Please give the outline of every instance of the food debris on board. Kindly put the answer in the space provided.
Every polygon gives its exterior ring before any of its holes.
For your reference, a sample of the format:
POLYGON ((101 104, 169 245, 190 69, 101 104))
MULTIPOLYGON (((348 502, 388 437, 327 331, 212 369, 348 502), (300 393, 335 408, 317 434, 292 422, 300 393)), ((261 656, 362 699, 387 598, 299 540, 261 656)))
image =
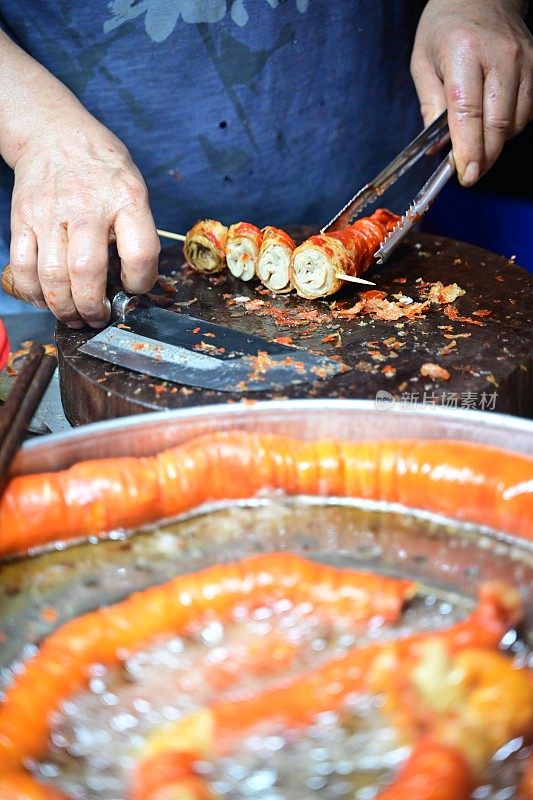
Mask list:
POLYGON ((434 380, 449 380, 451 376, 449 371, 443 368, 437 364, 431 363, 426 363, 421 366, 420 371, 420 375, 423 377, 428 377, 434 380))
POLYGON ((448 355, 451 351, 457 347, 457 343, 455 339, 453 339, 450 343, 442 347, 439 351, 439 355, 443 356, 444 355, 448 355))
MULTIPOLYGON (((33 340, 23 341, 18 350, 9 353, 6 363, 6 372, 9 377, 16 377, 18 374, 18 369, 14 363, 28 355, 33 344, 33 340)), ((57 349, 55 345, 51 343, 43 344, 44 350, 46 355, 50 355, 57 356, 57 349)))
POLYGON ((148 293, 147 297, 153 305, 163 308, 169 308, 173 306, 175 302, 173 298, 168 296, 167 294, 162 294, 148 293))
POLYGON ((387 347, 392 350, 398 350, 407 343, 400 341, 394 337, 390 337, 384 340, 383 339, 383 344, 387 347))
POLYGON ((325 336, 320 340, 326 344, 333 344, 337 348, 341 348, 342 344, 342 340, 340 331, 336 331, 336 332, 325 336))
MULTIPOLYGON (((163 274, 155 291, 163 291, 176 312, 193 303, 199 303, 197 316, 253 332, 281 345, 301 347, 347 362, 355 372, 368 373, 378 379, 380 374, 390 381, 395 378, 391 392, 397 392, 423 378, 440 381, 454 380, 454 384, 467 376, 471 346, 462 348, 462 341, 470 338, 474 329, 491 325, 492 296, 476 293, 476 285, 468 271, 468 261, 456 257, 453 252, 447 258, 441 273, 433 261, 423 262, 423 270, 394 276, 394 266, 390 273, 374 271, 372 277, 380 287, 359 292, 350 285, 335 298, 318 297, 311 301, 273 291, 264 286, 241 282, 228 272, 203 277, 203 288, 198 288, 197 276, 188 269, 177 269, 167 283, 163 274), (216 295, 222 310, 209 318, 209 303, 216 295), (437 362, 444 357, 454 369, 446 369, 437 362), (458 283, 449 267, 455 265, 458 283), (435 326, 441 335, 435 340, 435 326), (434 279, 445 275, 449 281, 434 279), (448 321, 448 326, 435 324, 448 321), (387 280, 387 289, 382 288, 387 280)), ((417 254, 438 259, 442 252, 432 247, 423 252, 419 245, 417 254)), ((250 377, 260 380, 261 363, 252 369, 250 377)), ((321 392, 311 384, 305 394, 318 396, 321 392)), ((206 352, 217 353, 205 341, 198 347, 206 352)), ((487 354, 487 344, 483 338, 480 342, 482 353, 487 354)), ((339 388, 341 397, 347 385, 339 388)), ((246 392, 246 385, 236 389, 246 392)))
POLYGON ((410 319, 425 315, 430 307, 430 302, 414 302, 411 298, 407 298, 407 302, 400 300, 393 302, 386 299, 386 292, 373 290, 361 293, 361 299, 357 302, 352 307, 335 311, 334 315, 341 319, 353 319, 361 315, 368 314, 375 319, 385 321, 393 321, 404 317, 410 319))
MULTIPOLYGON (((301 301, 299 305, 295 307, 285 303, 285 307, 260 299, 252 299, 248 297, 236 296, 226 300, 227 307, 242 305, 246 313, 251 312, 260 316, 265 316, 273 318, 277 326, 282 328, 312 324, 319 325, 331 322, 331 314, 321 312, 314 306, 310 307, 308 303, 301 301)), ((286 298, 275 298, 280 302, 286 298)))
POLYGON ((431 285, 427 294, 427 299, 431 302, 438 304, 445 304, 454 302, 459 297, 467 293, 459 286, 455 283, 445 286, 439 281, 431 285))
POLYGON ((156 281, 157 285, 166 293, 177 293, 177 281, 166 275, 159 274, 156 281))
MULTIPOLYGON (((265 289, 261 289, 262 297, 224 293, 223 297, 228 308, 241 306, 246 314, 271 317, 280 328, 298 327, 300 336, 309 336, 334 320, 349 321, 366 316, 376 321, 393 322, 404 319, 410 322, 423 319, 437 307, 441 305, 446 316, 454 321, 484 325, 470 317, 462 317, 452 303, 467 293, 456 283, 445 284, 441 281, 430 282, 419 278, 414 284, 422 299, 418 300, 402 292, 388 294, 385 290, 373 289, 358 293, 358 298, 354 304, 347 307, 344 300, 330 302, 326 311, 322 300, 320 307, 305 304, 270 294, 271 300, 267 299, 265 289), (304 325, 311 327, 301 331, 304 325)), ((428 361, 420 370, 420 376, 439 380, 450 380, 450 371, 428 361)), ((451 341, 440 348, 439 355, 445 356, 457 349, 457 339, 471 336, 467 333, 459 334, 453 331, 453 326, 441 326, 450 332, 443 335, 451 341)), ((394 336, 390 336, 382 341, 388 349, 388 358, 398 358, 398 352, 406 343, 394 336)), ((342 330, 338 329, 321 337, 320 342, 341 348, 343 344, 342 330)), ((368 354, 374 363, 387 361, 387 356, 377 349, 380 340, 367 342, 368 354)), ((250 378, 259 379, 267 367, 264 356, 259 357, 251 372, 250 378)), ((355 367, 361 371, 375 372, 372 362, 360 361, 355 367)), ((387 363, 380 370, 389 379, 396 375, 396 368, 387 363)), ((212 353, 224 351, 202 342, 194 348, 212 353)), ((293 345, 293 336, 279 336, 272 339, 279 344, 293 345)), ((477 317, 484 317, 490 314, 489 309, 480 309, 477 317)), ((392 281, 403 284, 407 282, 407 278, 400 277, 392 281)), ((192 332, 200 333, 199 327, 192 332)))
POLYGON ((468 338, 472 336, 473 335, 469 332, 465 332, 461 333, 446 333, 444 334, 444 338, 453 339, 464 338, 468 338))
POLYGON ((211 355, 223 354, 226 351, 224 347, 218 347, 212 344, 202 341, 193 345, 193 350, 211 355))
POLYGON ((480 321, 481 320, 476 320, 471 317, 460 316, 458 311, 456 307, 451 305, 446 305, 444 308, 444 312, 448 319, 455 321, 467 323, 482 327, 486 324, 480 321))

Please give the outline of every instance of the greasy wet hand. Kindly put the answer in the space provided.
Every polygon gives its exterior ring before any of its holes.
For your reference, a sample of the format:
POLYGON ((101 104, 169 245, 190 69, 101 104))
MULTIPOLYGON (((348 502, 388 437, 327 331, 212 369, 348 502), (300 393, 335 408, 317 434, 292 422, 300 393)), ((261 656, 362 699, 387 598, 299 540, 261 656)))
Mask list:
POLYGON ((71 327, 80 328, 86 323, 96 328, 104 326, 109 319, 110 305, 106 295, 109 240, 115 236, 121 263, 121 277, 124 288, 133 294, 149 291, 155 283, 160 245, 149 205, 146 185, 123 144, 107 129, 86 113, 65 127, 57 125, 30 138, 21 150, 14 165, 15 181, 12 203, 10 261, 17 289, 30 301, 44 308, 46 304, 57 317, 71 327))
POLYGON ((429 0, 419 22, 411 62, 411 70, 420 101, 422 113, 426 126, 447 107, 452 144, 460 182, 466 186, 471 185, 494 164, 506 140, 521 131, 533 116, 533 39, 520 16, 524 3, 520 0, 429 0))

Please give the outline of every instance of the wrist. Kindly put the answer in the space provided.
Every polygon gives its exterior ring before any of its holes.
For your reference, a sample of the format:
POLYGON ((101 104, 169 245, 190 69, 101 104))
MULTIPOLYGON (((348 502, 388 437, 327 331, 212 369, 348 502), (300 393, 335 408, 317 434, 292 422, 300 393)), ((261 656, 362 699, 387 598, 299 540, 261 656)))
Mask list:
POLYGON ((84 130, 90 130, 91 125, 103 128, 89 113, 70 90, 0 31, 0 154, 9 166, 14 169, 22 157, 39 142, 49 143, 58 142, 66 146, 69 138, 84 130))
POLYGON ((56 104, 52 112, 48 109, 42 113, 36 112, 29 128, 25 125, 25 133, 17 139, 16 146, 9 149, 10 160, 6 160, 14 170, 23 161, 34 154, 43 153, 60 158, 63 162, 69 162, 71 158, 78 158, 85 152, 105 149, 108 154, 114 153, 122 155, 128 152, 116 136, 97 120, 73 97, 74 103, 67 100, 56 104))

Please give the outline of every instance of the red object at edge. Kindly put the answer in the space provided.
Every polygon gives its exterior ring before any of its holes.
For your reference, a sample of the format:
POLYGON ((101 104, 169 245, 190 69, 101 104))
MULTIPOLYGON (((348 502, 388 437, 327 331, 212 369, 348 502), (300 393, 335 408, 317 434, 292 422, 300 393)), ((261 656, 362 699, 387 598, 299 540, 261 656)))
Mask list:
POLYGON ((7 361, 10 349, 10 345, 8 336, 4 324, 0 318, 0 369, 3 369, 7 361))

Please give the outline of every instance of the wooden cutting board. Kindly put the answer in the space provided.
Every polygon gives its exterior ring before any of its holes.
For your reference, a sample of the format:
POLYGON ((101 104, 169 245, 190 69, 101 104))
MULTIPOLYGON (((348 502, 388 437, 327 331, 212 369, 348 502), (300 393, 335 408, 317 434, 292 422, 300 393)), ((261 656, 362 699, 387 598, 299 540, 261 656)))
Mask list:
POLYGON ((59 323, 56 332, 59 357, 61 396, 67 418, 75 425, 148 411, 220 403, 282 398, 323 397, 375 399, 378 392, 382 403, 406 407, 417 403, 438 404, 450 407, 482 409, 533 417, 533 277, 510 261, 491 252, 463 243, 419 233, 404 243, 387 264, 368 274, 393 302, 393 295, 404 295, 420 303, 430 283, 457 284, 466 292, 451 304, 432 305, 422 318, 385 321, 364 313, 351 319, 338 318, 339 310, 352 307, 361 295, 351 283, 334 297, 312 302, 291 295, 273 296, 257 283, 243 283, 227 273, 207 278, 185 267, 180 246, 163 251, 159 273, 169 278, 168 285, 155 290, 153 300, 177 312, 227 325, 271 339, 290 336, 294 345, 341 358, 352 370, 328 380, 283 389, 282 393, 223 393, 166 383, 80 354, 77 348, 95 333, 91 330, 73 331, 59 323), (450 374, 448 379, 435 380, 421 375, 421 366, 428 363, 440 366, 450 374))

